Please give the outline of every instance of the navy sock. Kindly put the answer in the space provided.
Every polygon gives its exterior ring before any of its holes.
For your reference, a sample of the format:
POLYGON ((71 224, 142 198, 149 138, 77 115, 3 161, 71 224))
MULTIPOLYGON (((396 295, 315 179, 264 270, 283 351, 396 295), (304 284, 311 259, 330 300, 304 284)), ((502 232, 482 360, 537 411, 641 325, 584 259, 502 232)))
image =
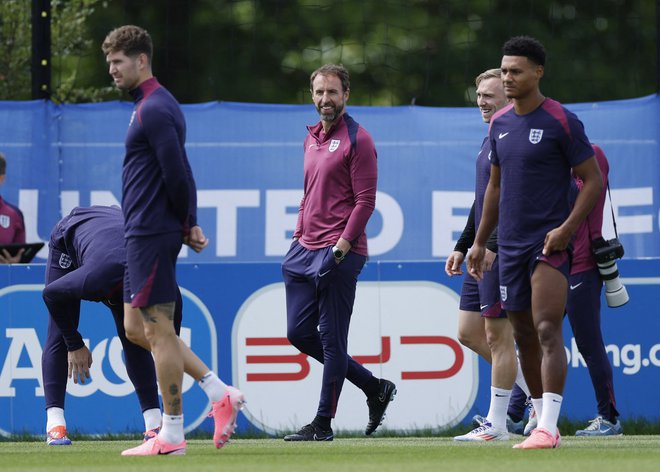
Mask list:
POLYGON ((331 429, 331 419, 332 418, 323 416, 317 415, 316 416, 312 422, 312 424, 316 426, 322 430, 327 431, 331 429))

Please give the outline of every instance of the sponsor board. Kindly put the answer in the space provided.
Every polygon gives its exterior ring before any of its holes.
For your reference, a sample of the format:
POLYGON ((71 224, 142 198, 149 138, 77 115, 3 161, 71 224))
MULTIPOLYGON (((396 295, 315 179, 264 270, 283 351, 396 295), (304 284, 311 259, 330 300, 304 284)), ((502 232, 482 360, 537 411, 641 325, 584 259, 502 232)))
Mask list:
MULTIPOLYGON (((443 262, 389 262, 369 261, 361 273, 349 339, 349 352, 376 375, 396 382, 399 391, 382 427, 399 431, 467 422, 475 414, 487 414, 490 400, 490 366, 456 342, 458 298, 462 278, 445 276, 443 262)), ((321 365, 292 348, 286 340, 286 310, 279 263, 228 263, 196 264, 182 263, 177 272, 180 284, 195 291, 184 290, 184 338, 225 383, 235 385, 245 391, 248 402, 238 421, 239 431, 262 430, 272 434, 297 428, 309 422, 315 414, 320 390, 321 365)), ((40 294, 44 265, 0 266, 0 428, 6 433, 44 434, 45 424, 44 400, 40 374, 41 351, 45 337, 47 316, 40 294)), ((602 304, 601 321, 605 345, 613 367, 615 396, 622 419, 640 417, 660 421, 660 400, 656 393, 660 387, 660 320, 653 308, 660 279, 660 260, 622 261, 618 265, 631 299, 628 304, 614 309, 602 304)), ((83 303, 80 330, 95 355, 94 382, 82 387, 69 384, 66 407, 67 421, 73 431, 92 434, 138 432, 143 428, 138 402, 127 381, 111 315, 101 304, 83 303)), ((568 373, 561 415, 572 420, 592 419, 598 412, 587 367, 575 344, 568 320, 563 325, 568 364, 568 373)), ((339 430, 363 430, 368 419, 364 393, 346 381, 333 427, 339 430)), ((184 407, 186 429, 212 430, 212 420, 203 421, 209 405, 203 392, 190 379, 185 382, 184 407)))
MULTIPOLYGON (((45 400, 41 368, 42 349, 47 334, 48 312, 41 298, 42 284, 18 284, 0 288, 0 311, 4 316, 0 317, 0 413, 0 434, 19 433, 39 434, 45 432, 45 400)), ((111 313, 103 304, 83 302, 79 330, 92 354, 91 378, 83 384, 76 384, 68 380, 65 412, 69 430, 92 434, 117 433, 143 429, 143 423, 139 404, 125 367, 122 348, 111 313)), ((185 316, 180 336, 210 368, 217 372, 217 341, 215 321, 201 300, 191 292, 182 288, 185 316)), ((210 409, 206 396, 187 374, 184 379, 185 430, 193 430, 201 424, 210 409)))
MULTIPOLYGON (((186 147, 197 186, 198 219, 211 243, 200 255, 184 250, 185 259, 192 262, 279 262, 287 250, 295 227, 303 188, 302 147, 307 125, 319 119, 312 105, 271 105, 216 102, 183 106, 189 132, 186 147)), ((475 156, 487 131, 476 108, 442 108, 413 106, 395 107, 346 107, 348 112, 373 136, 378 154, 378 192, 375 211, 367 227, 370 256, 391 261, 447 258, 464 226, 474 198, 475 156)), ((120 204, 124 141, 134 104, 126 102, 57 105, 50 102, 0 102, 0 142, 10 150, 13 176, 2 187, 3 198, 19 207, 25 216, 27 241, 46 241, 54 224, 75 206, 120 204)), ((565 105, 581 119, 590 141, 602 146, 610 165, 611 205, 627 258, 660 257, 660 190, 660 139, 658 121, 660 94, 635 99, 565 105)), ((603 232, 607 240, 614 235, 611 218, 605 217, 603 232)), ((541 130, 531 131, 530 142, 548 138, 541 130)), ((45 259, 45 248, 37 256, 45 259)), ((502 132, 501 139, 511 139, 502 132)))
MULTIPOLYGON (((358 285, 349 339, 349 352, 355 360, 373 372, 376 377, 389 379, 397 384, 396 407, 388 411, 387 427, 391 429, 446 428, 458 423, 472 406, 478 385, 477 357, 456 340, 458 295, 443 285, 426 281, 364 282, 358 285)), ((298 428, 313 418, 318 404, 323 365, 292 347, 286 338, 286 317, 274 316, 274 307, 285 307, 285 290, 282 282, 265 286, 252 294, 242 305, 235 319, 232 336, 232 356, 234 363, 234 380, 249 400, 243 412, 255 426, 271 434, 298 428)), ((341 430, 363 430, 368 418, 364 392, 345 381, 336 416, 334 427, 341 430)))

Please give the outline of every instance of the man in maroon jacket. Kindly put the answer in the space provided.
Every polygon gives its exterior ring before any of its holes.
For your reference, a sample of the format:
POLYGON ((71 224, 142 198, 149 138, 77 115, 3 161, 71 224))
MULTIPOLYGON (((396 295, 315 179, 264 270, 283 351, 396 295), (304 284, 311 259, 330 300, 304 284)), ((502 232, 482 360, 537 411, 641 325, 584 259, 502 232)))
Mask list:
POLYGON ((357 279, 367 259, 367 240, 365 228, 375 206, 377 178, 377 154, 370 134, 345 112, 345 104, 349 96, 350 87, 348 71, 342 65, 326 64, 312 73, 310 79, 312 97, 321 119, 316 125, 307 127, 309 132, 304 142, 304 191, 293 243, 283 262, 282 269, 286 288, 288 339, 300 351, 313 357, 323 364, 323 378, 319 405, 315 419, 296 433, 286 436, 284 441, 332 441, 334 435, 331 427, 344 381, 348 380, 364 391, 369 409, 369 421, 364 434, 371 435, 381 423, 388 405, 397 391, 393 382, 378 378, 348 355, 347 350, 349 325, 355 297, 357 279))

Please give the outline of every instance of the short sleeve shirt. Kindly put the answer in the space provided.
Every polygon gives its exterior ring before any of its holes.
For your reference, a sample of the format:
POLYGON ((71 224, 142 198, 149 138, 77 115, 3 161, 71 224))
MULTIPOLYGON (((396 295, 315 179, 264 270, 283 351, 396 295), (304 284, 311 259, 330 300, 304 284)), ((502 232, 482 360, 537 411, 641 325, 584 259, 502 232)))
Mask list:
POLYGON ((492 119, 489 132, 491 148, 491 164, 501 167, 498 242, 501 246, 529 246, 543 241, 547 232, 561 225, 570 213, 569 192, 572 179, 570 169, 595 155, 580 120, 557 101, 547 98, 537 109, 523 116, 517 115, 512 105, 501 109, 492 119))

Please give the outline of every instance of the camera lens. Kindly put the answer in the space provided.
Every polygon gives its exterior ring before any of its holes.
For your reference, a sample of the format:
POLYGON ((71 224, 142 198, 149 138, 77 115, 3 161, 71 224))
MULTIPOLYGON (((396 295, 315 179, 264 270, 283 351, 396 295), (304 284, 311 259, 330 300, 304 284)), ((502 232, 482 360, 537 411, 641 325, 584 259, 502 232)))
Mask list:
POLYGON ((603 280, 611 280, 617 278, 619 275, 618 268, 616 262, 613 260, 606 262, 597 264, 600 273, 603 280))
POLYGON ((598 268, 605 285, 605 296, 606 302, 609 307, 618 307, 623 305, 629 301, 629 297, 626 289, 620 279, 617 265, 615 261, 608 261, 610 262, 598 263, 598 268))

